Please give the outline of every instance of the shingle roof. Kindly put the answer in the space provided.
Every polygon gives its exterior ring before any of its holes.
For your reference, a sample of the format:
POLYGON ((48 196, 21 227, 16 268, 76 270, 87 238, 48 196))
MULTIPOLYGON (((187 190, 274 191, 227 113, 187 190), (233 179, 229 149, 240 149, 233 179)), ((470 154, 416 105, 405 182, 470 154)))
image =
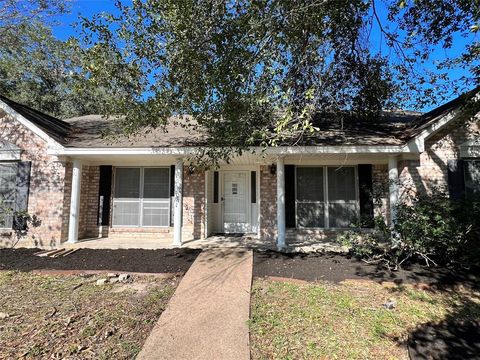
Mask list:
MULTIPOLYGON (((138 148, 157 147, 176 147, 201 146, 206 144, 206 136, 195 124, 192 118, 188 116, 172 118, 165 128, 147 128, 132 136, 124 136, 116 125, 113 116, 108 119, 100 115, 88 115, 62 120, 50 116, 1 96, 1 100, 36 125, 61 144, 67 147, 106 147, 115 148, 134 147, 138 148), (104 136, 109 133, 114 135, 104 136)), ((343 125, 337 120, 327 120, 323 117, 315 124, 321 130, 313 136, 307 136, 302 139, 302 145, 402 145, 425 128, 447 113, 463 104, 466 96, 461 96, 425 114, 416 112, 402 111, 384 112, 382 121, 374 122, 357 121, 352 118, 345 121, 343 125)))
POLYGON ((63 120, 71 126, 73 130, 70 134, 67 146, 72 147, 135 147, 139 148, 146 147, 170 147, 199 146, 205 144, 205 136, 197 129, 195 129, 190 117, 186 116, 179 118, 174 118, 169 122, 165 128, 147 128, 132 136, 127 136, 123 135, 116 125, 114 117, 107 119, 101 115, 87 115, 63 120))

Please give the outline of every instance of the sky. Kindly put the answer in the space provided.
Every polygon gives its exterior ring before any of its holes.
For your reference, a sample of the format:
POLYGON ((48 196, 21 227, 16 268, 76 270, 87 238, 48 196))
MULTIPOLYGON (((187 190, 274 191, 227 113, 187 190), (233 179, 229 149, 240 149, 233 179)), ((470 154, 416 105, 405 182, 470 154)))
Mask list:
MULTIPOLYGON (((71 36, 78 34, 72 24, 78 21, 79 16, 90 18, 94 15, 104 11, 115 14, 116 8, 114 4, 114 0, 72 0, 71 13, 59 16, 58 24, 53 27, 53 32, 54 36, 62 40, 66 40, 71 36)), ((450 49, 446 50, 440 47, 434 51, 426 68, 433 70, 435 62, 448 56, 458 55, 473 38, 463 38, 458 36, 454 38, 454 47, 450 49)), ((376 49, 380 49, 379 45, 381 41, 381 35, 377 27, 374 26, 370 38, 371 45, 376 49)), ((468 71, 461 69, 455 69, 449 73, 455 78, 459 78, 463 75, 468 75, 468 71)), ((382 6, 383 2, 378 2, 377 9, 381 18, 386 17, 386 9, 382 6)), ((381 47, 383 56, 389 56, 389 49, 384 45, 381 47)), ((437 106, 433 105, 420 110, 428 111, 437 106)), ((124 4, 132 1, 127 0, 123 0, 124 4)))

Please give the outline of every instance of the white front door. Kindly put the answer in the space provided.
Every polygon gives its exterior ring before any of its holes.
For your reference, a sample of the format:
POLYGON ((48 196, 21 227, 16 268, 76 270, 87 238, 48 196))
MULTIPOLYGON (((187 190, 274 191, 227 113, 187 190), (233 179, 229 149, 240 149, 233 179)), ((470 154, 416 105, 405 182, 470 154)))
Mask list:
POLYGON ((247 172, 229 171, 225 171, 223 174, 223 225, 225 233, 245 233, 249 231, 249 220, 248 201, 247 172))

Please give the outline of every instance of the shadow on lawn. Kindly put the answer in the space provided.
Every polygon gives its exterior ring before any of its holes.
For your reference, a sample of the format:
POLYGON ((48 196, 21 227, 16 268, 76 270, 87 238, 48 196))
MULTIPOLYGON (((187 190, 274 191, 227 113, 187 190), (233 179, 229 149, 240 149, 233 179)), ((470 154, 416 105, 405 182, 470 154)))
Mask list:
POLYGON ((416 360, 437 359, 435 360, 452 359, 480 359, 480 303, 471 300, 471 299, 464 297, 442 321, 422 324, 409 335, 408 346, 409 354, 411 359, 416 360))
POLYGON ((473 269, 468 271, 459 269, 440 267, 428 267, 422 264, 415 263, 405 267, 396 271, 389 270, 379 265, 365 265, 356 267, 356 275, 363 278, 367 278, 379 282, 390 281, 398 285, 407 283, 412 284, 426 284, 431 287, 441 290, 448 290, 459 285, 468 287, 474 289, 480 289, 479 274, 479 269, 473 269))

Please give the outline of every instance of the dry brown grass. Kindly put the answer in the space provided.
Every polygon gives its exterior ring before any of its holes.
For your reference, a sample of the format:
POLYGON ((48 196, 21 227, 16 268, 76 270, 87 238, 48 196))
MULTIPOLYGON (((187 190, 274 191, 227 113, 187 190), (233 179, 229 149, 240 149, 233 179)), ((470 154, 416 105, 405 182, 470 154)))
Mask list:
POLYGON ((30 273, 10 272, 0 272, 0 312, 7 313, 9 317, 0 321, 0 358, 5 359, 23 358, 76 359, 131 359, 136 356, 158 318, 165 308, 180 279, 176 277, 163 279, 151 277, 135 277, 132 287, 119 284, 95 286, 95 277, 34 275, 30 273))

